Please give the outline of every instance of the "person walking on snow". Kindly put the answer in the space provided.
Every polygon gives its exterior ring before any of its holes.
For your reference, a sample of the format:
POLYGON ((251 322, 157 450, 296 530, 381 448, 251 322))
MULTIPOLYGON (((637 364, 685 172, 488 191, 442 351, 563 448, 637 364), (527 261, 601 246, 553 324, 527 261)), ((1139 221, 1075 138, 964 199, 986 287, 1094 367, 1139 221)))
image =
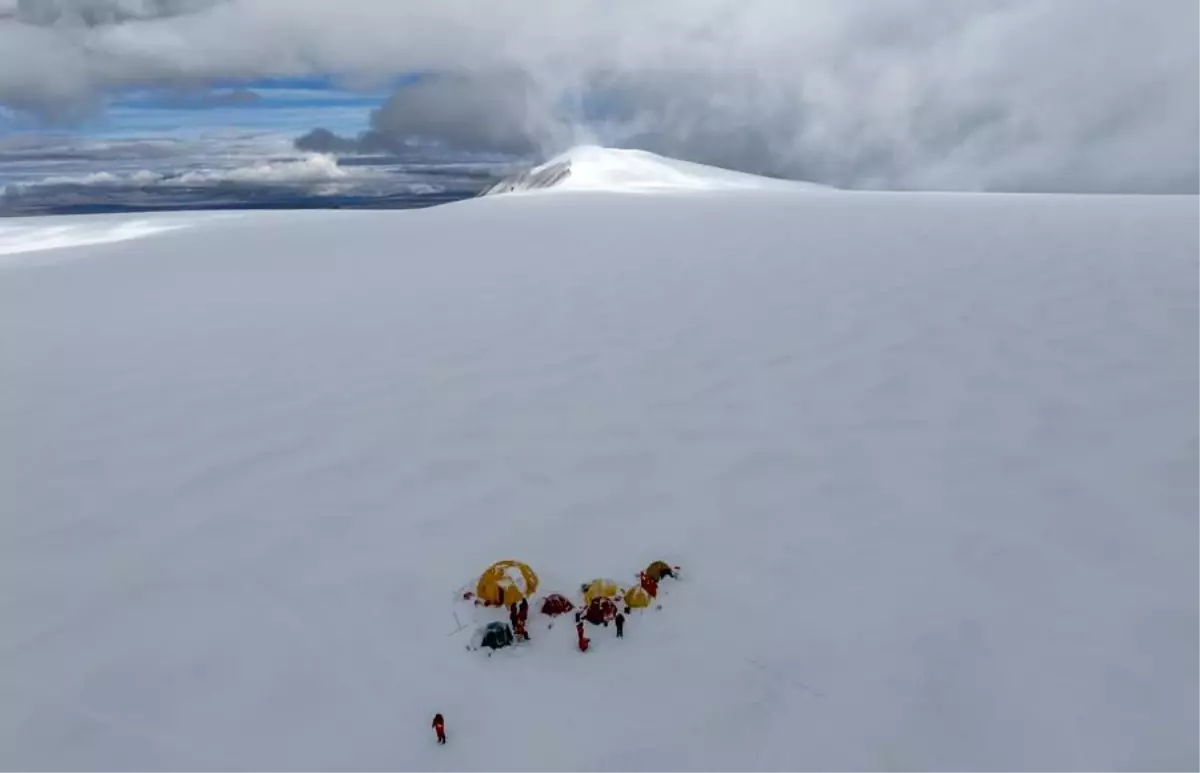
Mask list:
MULTIPOLYGON (((616 638, 623 638, 623 629, 626 618, 624 613, 618 612, 615 618, 616 632, 616 638)), ((629 606, 624 609, 626 613, 630 611, 629 606)))
POLYGON ((436 713, 433 719, 432 726, 436 733, 437 737, 437 743, 443 745, 446 743, 446 738, 444 726, 444 719, 442 714, 436 713))

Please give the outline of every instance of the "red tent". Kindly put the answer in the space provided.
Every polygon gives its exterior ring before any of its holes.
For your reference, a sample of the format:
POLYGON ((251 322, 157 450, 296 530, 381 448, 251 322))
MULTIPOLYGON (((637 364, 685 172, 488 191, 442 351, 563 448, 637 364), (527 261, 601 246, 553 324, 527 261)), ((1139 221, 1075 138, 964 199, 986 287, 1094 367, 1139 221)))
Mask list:
POLYGON ((546 596, 541 607, 541 612, 546 615, 555 616, 566 613, 575 608, 572 602, 564 596, 556 593, 546 596))
POLYGON ((615 618, 617 611, 616 603, 612 599, 605 597, 597 597, 589 604, 583 615, 584 619, 591 623, 599 625, 615 618))

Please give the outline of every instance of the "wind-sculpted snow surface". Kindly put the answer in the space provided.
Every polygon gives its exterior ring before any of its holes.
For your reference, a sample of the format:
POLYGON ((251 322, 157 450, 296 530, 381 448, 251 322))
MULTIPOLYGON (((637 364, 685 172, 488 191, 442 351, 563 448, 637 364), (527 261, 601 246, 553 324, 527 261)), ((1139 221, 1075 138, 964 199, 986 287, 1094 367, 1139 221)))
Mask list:
POLYGON ((201 221, 144 239, 46 251, 72 260, 16 262, 0 275, 0 769, 490 769, 1197 769, 1197 199, 711 191, 698 196, 495 196, 422 211, 265 213, 201 221), (455 625, 456 590, 496 559, 524 559, 540 574, 540 592, 571 592, 595 576, 626 582, 656 557, 685 567, 658 610, 632 615, 623 640, 598 627, 581 655, 569 620, 549 628, 535 611, 530 644, 485 657, 455 625), (443 712, 450 743, 436 746, 430 719, 443 712))
POLYGON ((76 247, 124 241, 188 227, 193 222, 207 216, 191 214, 177 217, 117 218, 78 218, 6 219, 0 220, 0 269, 18 260, 24 262, 29 254, 52 251, 56 254, 48 259, 80 257, 80 253, 66 254, 59 252, 63 247, 76 247))

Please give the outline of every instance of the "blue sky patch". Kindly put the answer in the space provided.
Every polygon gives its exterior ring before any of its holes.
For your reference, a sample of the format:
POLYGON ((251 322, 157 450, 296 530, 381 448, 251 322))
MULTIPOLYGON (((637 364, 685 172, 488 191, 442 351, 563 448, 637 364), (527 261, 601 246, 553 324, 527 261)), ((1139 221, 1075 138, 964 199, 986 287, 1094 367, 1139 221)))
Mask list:
MULTIPOLYGON (((72 127, 54 126, 54 131, 90 136, 113 136, 158 135, 178 132, 193 133, 207 129, 242 129, 299 135, 319 126, 344 134, 354 135, 368 128, 370 111, 383 103, 393 90, 422 79, 420 72, 393 77, 376 88, 366 90, 349 88, 343 81, 332 76, 314 76, 242 80, 216 80, 196 90, 137 88, 108 92, 102 112, 72 127)), ((42 126, 36 119, 0 109, 0 134, 38 132, 52 127, 42 126)))

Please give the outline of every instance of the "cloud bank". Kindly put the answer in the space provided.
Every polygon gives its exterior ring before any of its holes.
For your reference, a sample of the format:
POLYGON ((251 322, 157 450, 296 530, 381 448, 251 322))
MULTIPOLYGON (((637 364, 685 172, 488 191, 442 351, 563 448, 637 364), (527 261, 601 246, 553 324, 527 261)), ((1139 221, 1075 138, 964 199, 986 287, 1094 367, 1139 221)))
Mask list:
POLYGON ((315 151, 384 150, 425 142, 468 153, 549 156, 577 142, 621 145, 740 170, 854 187, 1019 190, 1196 192, 1200 186, 1198 6, 1195 0, 860 0, 663 0, 651 3, 622 0, 408 0, 0 0, 0 104, 63 122, 97 109, 97 96, 107 88, 149 85, 185 89, 212 80, 333 73, 350 86, 375 87, 398 73, 423 72, 430 76, 397 90, 375 114, 361 138, 319 132, 304 139, 315 151))

